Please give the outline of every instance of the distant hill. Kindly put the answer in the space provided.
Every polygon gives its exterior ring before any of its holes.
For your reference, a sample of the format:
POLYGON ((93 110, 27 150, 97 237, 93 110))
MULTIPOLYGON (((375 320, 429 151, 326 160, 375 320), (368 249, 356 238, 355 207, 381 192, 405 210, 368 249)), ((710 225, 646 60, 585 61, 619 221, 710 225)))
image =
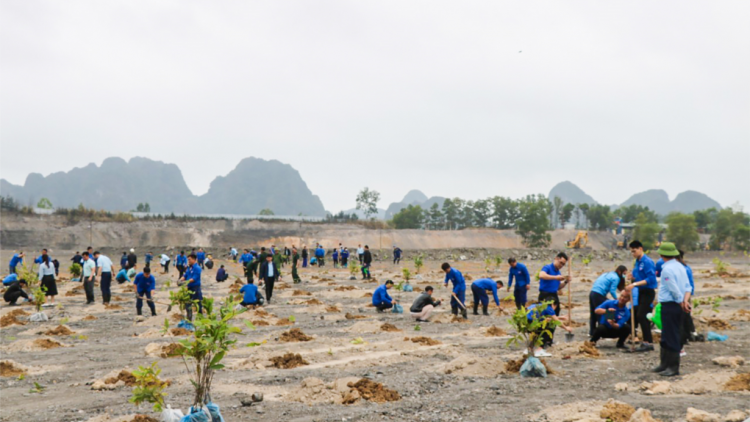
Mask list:
POLYGON ((325 216, 325 210, 319 198, 312 194, 298 172, 288 165, 274 160, 270 161, 253 158, 245 158, 225 177, 217 177, 211 184, 210 191, 201 196, 194 196, 186 184, 179 168, 175 165, 138 157, 127 162, 119 157, 106 158, 100 167, 94 164, 64 172, 53 173, 46 177, 36 173, 29 174, 23 187, 14 185, 4 180, 0 180, 0 195, 11 196, 23 204, 36 204, 41 197, 49 198, 55 207, 73 208, 81 204, 89 208, 117 211, 128 211, 136 208, 139 203, 149 203, 152 212, 163 213, 177 212, 196 213, 255 214, 265 208, 270 208, 276 215, 292 215, 325 216))
POLYGON ((651 210, 660 215, 665 215, 672 211, 672 207, 667 192, 663 190, 653 189, 654 190, 649 190, 639 193, 633 195, 620 205, 622 206, 637 205, 646 206, 651 210))
POLYGON ((559 183, 552 188, 548 196, 549 201, 553 201, 555 197, 559 197, 564 203, 581 204, 598 204, 595 200, 576 185, 569 181, 565 181, 559 183))
POLYGON ((392 219, 394 215, 409 205, 418 205, 424 209, 428 209, 436 202, 441 209, 445 198, 443 197, 437 197, 437 196, 428 198, 425 194, 418 190, 410 190, 400 202, 391 203, 385 211, 385 219, 388 220, 392 219))

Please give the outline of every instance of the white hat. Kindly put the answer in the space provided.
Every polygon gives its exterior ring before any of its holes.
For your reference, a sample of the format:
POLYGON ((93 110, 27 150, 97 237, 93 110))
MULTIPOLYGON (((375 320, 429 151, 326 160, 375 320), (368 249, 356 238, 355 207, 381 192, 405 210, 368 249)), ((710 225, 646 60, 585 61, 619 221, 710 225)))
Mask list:
POLYGON ((134 252, 134 248, 132 248, 131 247, 130 252, 134 252))

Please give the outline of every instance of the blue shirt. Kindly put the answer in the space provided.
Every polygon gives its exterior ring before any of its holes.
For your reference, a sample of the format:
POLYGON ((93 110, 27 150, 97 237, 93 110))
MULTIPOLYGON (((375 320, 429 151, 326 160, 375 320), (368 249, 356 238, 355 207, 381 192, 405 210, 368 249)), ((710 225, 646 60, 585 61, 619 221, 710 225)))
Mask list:
POLYGON ((400 258, 402 254, 402 250, 400 248, 396 248, 394 251, 394 257, 396 258, 400 258))
POLYGON ((500 303, 497 291, 497 283, 493 280, 489 278, 483 278, 473 282, 472 285, 477 287, 483 290, 491 290, 496 304, 498 307, 500 303))
POLYGON ((447 284, 450 280, 453 285, 453 293, 457 294, 466 290, 465 281, 463 276, 461 272, 454 268, 451 268, 448 273, 446 273, 445 279, 444 283, 447 284))
POLYGON ((350 255, 348 251, 342 251, 341 253, 341 257, 344 259, 349 257, 349 255, 350 255))
POLYGON ((515 267, 510 267, 509 274, 508 288, 512 287, 514 279, 515 277, 516 283, 516 289, 520 289, 530 284, 530 276, 527 267, 523 264, 517 262, 515 267))
POLYGON ((598 293, 606 297, 608 292, 615 300, 617 297, 617 287, 620 281, 620 278, 617 272, 613 271, 601 275, 594 283, 592 287, 591 291, 598 293))
POLYGON ((9 266, 15 268, 19 263, 23 263, 23 258, 18 255, 19 254, 14 254, 11 259, 10 262, 9 266))
POLYGON ((663 258, 659 258, 655 265, 655 274, 657 277, 661 277, 661 273, 664 263, 664 262, 663 258))
POLYGON ((689 280, 684 266, 675 259, 665 262, 662 271, 661 284, 658 291, 658 303, 671 302, 681 303, 684 299, 684 295, 690 288, 689 280))
POLYGON ((538 304, 533 304, 528 307, 527 318, 529 322, 533 321, 536 316, 537 321, 538 320, 548 316, 555 316, 554 308, 549 304, 547 308, 540 312, 537 308, 536 310, 538 304))
POLYGON ((196 255, 196 257, 199 262, 203 262, 205 260, 206 256, 205 252, 197 252, 196 255))
MULTIPOLYGON (((615 309, 615 315, 613 319, 620 327, 627 323, 630 318, 630 309, 626 306, 620 308, 618 300, 608 300, 599 305, 596 309, 607 309, 611 308, 615 309)), ((606 318, 606 314, 600 316, 600 324, 604 324, 608 327, 613 328, 609 323, 606 318)))
POLYGON ((186 256, 182 254, 181 254, 176 257, 176 265, 180 265, 187 266, 188 261, 186 256))
POLYGON ((258 289, 257 286, 251 283, 252 284, 247 284, 240 288, 240 292, 243 293, 243 302, 247 304, 252 304, 257 302, 257 293, 258 289))
POLYGON ((317 248, 315 254, 316 257, 324 257, 325 255, 325 250, 322 248, 317 248))
POLYGON ((385 284, 376 288, 373 294, 372 301, 373 305, 377 306, 385 302, 390 303, 392 302, 392 298, 389 295, 387 291, 386 285, 385 284))
POLYGON ((127 256, 122 256, 120 261, 121 267, 123 267, 127 266, 127 256))
MULTIPOLYGON (((540 281, 539 288, 540 292, 558 293, 560 285, 560 280, 545 280, 540 277, 540 281)), ((541 271, 544 272, 550 276, 559 276, 562 274, 556 268, 553 262, 544 266, 541 271)))
POLYGON ((147 278, 141 271, 135 278, 133 283, 135 284, 139 293, 155 290, 155 279, 153 275, 149 275, 147 278))
POLYGON ((635 282, 646 281, 647 283, 645 287, 652 289, 656 289, 658 286, 655 270, 655 264, 651 258, 644 254, 639 260, 636 260, 632 273, 635 282))
POLYGON ((191 291, 196 292, 196 293, 200 291, 201 283, 201 273, 202 271, 199 265, 196 262, 193 266, 188 268, 184 276, 185 280, 194 280, 187 284, 187 288, 191 291))
POLYGON ((335 260, 339 259, 338 258, 339 254, 338 250, 334 250, 333 255, 332 253, 332 258, 335 260))
POLYGON ((13 273, 15 274, 11 274, 3 279, 2 284, 6 286, 7 286, 18 280, 18 278, 17 274, 13 273))
POLYGON ((145 261, 146 263, 150 263, 153 259, 153 255, 149 253, 148 252, 145 256, 145 261))
POLYGON ((685 268, 689 282, 690 286, 691 295, 694 295, 694 291, 695 289, 693 273, 691 267, 687 265, 683 264, 685 268))
POLYGON ((117 281, 123 280, 123 282, 129 282, 130 280, 127 274, 127 270, 121 268, 115 277, 117 281))

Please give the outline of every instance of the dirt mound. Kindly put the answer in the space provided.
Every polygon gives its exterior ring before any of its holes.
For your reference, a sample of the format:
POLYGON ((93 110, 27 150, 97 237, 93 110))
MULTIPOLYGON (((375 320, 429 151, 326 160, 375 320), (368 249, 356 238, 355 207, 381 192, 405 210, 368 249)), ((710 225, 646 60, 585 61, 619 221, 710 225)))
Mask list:
POLYGON ((311 296, 312 294, 308 292, 301 290, 295 289, 292 294, 292 296, 311 296))
POLYGON ((158 420, 150 416, 138 414, 138 415, 133 416, 135 417, 129 422, 159 422, 158 420))
POLYGON ((305 334, 298 328, 293 328, 281 334, 280 341, 285 342, 305 342, 313 340, 313 337, 309 336, 305 334))
POLYGON ((17 366, 16 366, 15 362, 4 360, 0 362, 0 377, 17 377, 26 374, 25 370, 17 366))
POLYGON ((381 332, 382 323, 375 321, 359 321, 351 326, 344 329, 345 333, 346 332, 361 334, 375 334, 381 332))
POLYGON ((28 313, 21 309, 16 309, 4 315, 0 319, 0 327, 6 327, 12 325, 25 325, 26 323, 25 321, 21 321, 16 317, 23 316, 28 316, 28 313))
POLYGON ((549 422, 590 421, 601 421, 599 414, 604 403, 600 401, 578 401, 547 407, 537 414, 530 416, 529 419, 536 420, 543 420, 549 422))
POLYGON ((325 312, 335 313, 340 312, 340 309, 338 307, 334 306, 330 305, 332 306, 327 306, 325 310, 327 311, 325 312))
POLYGON ((170 315, 170 319, 174 322, 178 323, 184 319, 183 315, 179 313, 174 313, 170 315))
POLYGON ((600 411, 599 417, 614 422, 628 422, 636 409, 628 404, 611 399, 610 398, 600 411))
POLYGON ((274 367, 282 369, 289 369, 307 365, 310 364, 302 358, 300 354, 295 354, 290 352, 282 356, 277 356, 270 359, 274 367))
POLYGON ((465 323, 467 324, 471 322, 469 320, 462 317, 459 317, 454 315, 450 321, 452 323, 465 323))
POLYGON ((415 343, 426 346, 430 346, 442 344, 440 341, 435 340, 428 337, 421 336, 415 337, 414 337, 409 340, 415 343))
POLYGON ((123 308, 122 306, 114 304, 107 304, 103 307, 107 310, 122 310, 123 308))
POLYGON ((324 303, 319 300, 315 298, 313 298, 304 302, 305 304, 312 305, 323 305, 324 303))
MULTIPOLYGON (((383 386, 383 384, 364 378, 363 378, 355 383, 348 383, 347 386, 357 391, 360 397, 365 400, 377 403, 383 403, 391 401, 398 401, 401 397, 397 391, 388 389, 383 386)), ((349 404, 347 399, 345 397, 345 404, 349 404)))
POLYGON ((734 329, 734 326, 733 326, 726 321, 722 319, 718 318, 708 318, 706 323, 710 327, 717 330, 729 330, 734 329))
POLYGON ((346 313, 344 317, 348 320, 361 319, 367 318, 366 316, 362 315, 355 315, 350 313, 346 313))
POLYGON ((265 310, 261 308, 258 308, 254 310, 256 316, 263 318, 264 317, 270 316, 270 314, 265 310))
POLYGON ((188 336, 192 334, 192 332, 191 331, 184 328, 177 327, 175 328, 171 328, 169 333, 173 336, 188 336))
POLYGON ((729 320, 736 321, 750 322, 750 310, 742 309, 735 311, 734 313, 729 320))
MULTIPOLYGON (((586 341, 580 346, 579 351, 580 353, 587 357, 596 358, 601 357, 600 353, 597 348, 595 343, 588 341, 586 341)), ((633 413, 635 410, 633 408, 633 413)))
POLYGON ((82 295, 84 291, 84 287, 81 285, 74 287, 70 290, 65 293, 65 296, 70 297, 78 295, 82 295))
POLYGON ((134 386, 136 383, 136 379, 134 375, 129 371, 125 370, 121 370, 115 377, 111 377, 104 380, 104 384, 115 384, 119 381, 121 381, 127 386, 134 386))
POLYGON ((253 320, 252 323, 256 326, 268 326, 270 325, 267 321, 261 320, 253 320))
POLYGON ((38 339, 34 340, 33 345, 38 348, 42 350, 55 349, 53 348, 65 347, 60 343, 51 339, 41 338, 43 339, 38 339))
POLYGON ((389 323, 385 323, 381 325, 380 330, 386 332, 400 332, 403 331, 394 325, 389 323))
POLYGON ((354 290, 358 289, 354 286, 340 286, 333 289, 335 291, 346 291, 354 290))
POLYGON ((519 373, 520 369, 523 364, 525 360, 525 359, 521 358, 521 359, 514 360, 510 360, 505 363, 505 368, 506 372, 511 373, 519 373))
POLYGON ((493 325, 493 326, 489 327, 485 332, 485 336, 491 337, 496 336, 503 336, 508 335, 506 331, 493 325))
POLYGON ((291 321, 287 319, 279 319, 276 323, 275 325, 278 326, 286 326, 293 325, 295 324, 291 321))
POLYGON ((365 293, 362 297, 364 298, 368 298, 373 296, 373 294, 369 292, 365 293))
POLYGON ((750 391, 750 373, 744 373, 742 374, 738 374, 732 377, 729 381, 724 384, 724 390, 729 391, 750 391))
POLYGON ((58 325, 56 328, 48 330, 44 333, 46 335, 59 336, 76 334, 74 332, 67 327, 63 325, 58 325))
POLYGON ((87 321, 91 321, 99 319, 95 316, 93 315, 89 315, 85 317, 81 320, 87 321))
POLYGON ((151 343, 146 346, 145 352, 148 356, 164 358, 168 358, 178 356, 182 348, 181 344, 175 343, 151 343))

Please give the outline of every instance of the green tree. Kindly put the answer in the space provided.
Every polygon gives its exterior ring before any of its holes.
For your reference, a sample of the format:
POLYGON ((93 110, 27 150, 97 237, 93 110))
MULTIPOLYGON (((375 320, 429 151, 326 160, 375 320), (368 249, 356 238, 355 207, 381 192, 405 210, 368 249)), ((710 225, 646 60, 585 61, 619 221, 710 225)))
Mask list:
POLYGON ((490 219, 491 213, 491 205, 490 200, 482 199, 474 202, 473 213, 473 225, 477 227, 487 227, 490 219))
POLYGON ((443 228, 443 215, 437 203, 433 203, 428 212, 427 212, 429 224, 429 229, 437 230, 443 228))
POLYGON ((695 218, 698 229, 703 232, 707 232, 711 224, 715 221, 718 211, 714 208, 709 208, 711 209, 693 211, 693 214, 695 218))
POLYGON ((509 229, 514 227, 519 216, 518 202, 509 198, 496 196, 491 199, 493 212, 492 215, 492 222, 494 228, 501 229, 509 229))
POLYGON ((634 240, 640 240, 645 250, 650 250, 654 248, 657 240, 657 236, 660 231, 660 227, 657 223, 649 222, 645 214, 641 212, 635 220, 634 236, 634 240))
POLYGON ((567 203, 563 205, 559 213, 559 218, 561 227, 563 227, 571 220, 573 213, 574 209, 576 208, 574 204, 567 203))
POLYGON ((587 217, 589 229, 602 231, 611 229, 614 221, 609 206, 605 205, 591 205, 588 210, 587 217))
POLYGON ((750 226, 750 216, 741 212, 735 212, 729 208, 718 211, 715 220, 710 227, 711 235, 710 242, 710 247, 715 250, 720 250, 728 246, 741 246, 744 242, 745 230, 742 226, 750 226))
POLYGON ((380 196, 379 192, 372 190, 366 187, 361 190, 357 196, 356 201, 356 209, 363 211, 366 219, 369 219, 378 214, 377 203, 379 202, 380 196))
POLYGON ((421 229, 424 222, 424 212, 420 205, 409 205, 405 208, 404 208, 394 215, 392 222, 396 229, 421 229))
POLYGON ((447 229, 450 230, 457 229, 459 218, 459 209, 455 201, 449 198, 444 201, 442 208, 442 213, 444 217, 447 229))
POLYGON ((516 233, 524 239, 524 243, 529 247, 547 247, 551 240, 551 236, 547 231, 551 229, 549 218, 552 208, 551 203, 547 200, 545 196, 541 195, 529 195, 524 199, 519 202, 519 217, 517 221, 516 233))
POLYGON ((632 204, 628 206, 621 207, 614 212, 614 217, 619 217, 626 223, 630 223, 634 222, 637 218, 639 214, 643 213, 646 217, 649 222, 658 222, 658 217, 656 213, 648 208, 641 205, 632 204))
POLYGON ((665 218, 668 225, 667 234, 667 239, 675 244, 678 248, 689 251, 693 251, 697 249, 699 239, 699 235, 697 229, 697 225, 693 214, 672 213, 665 218))
POLYGON ((264 216, 272 216, 276 214, 272 211, 272 210, 268 208, 263 208, 259 213, 259 215, 264 216))
POLYGON ((585 220, 583 223, 580 223, 581 227, 589 229, 589 217, 588 217, 590 209, 590 205, 585 203, 581 204, 578 204, 578 207, 581 212, 582 213, 585 220))
POLYGON ((733 241, 733 247, 738 250, 746 251, 750 250, 750 226, 746 225, 738 225, 733 231, 732 235, 733 241))
POLYGON ((39 200, 37 204, 37 208, 46 209, 53 209, 53 206, 51 202, 48 198, 44 197, 39 200))
POLYGON ((460 215, 462 216, 460 218, 461 222, 460 224, 462 228, 468 227, 474 227, 474 201, 468 200, 470 201, 462 201, 463 205, 460 207, 461 211, 460 215))

